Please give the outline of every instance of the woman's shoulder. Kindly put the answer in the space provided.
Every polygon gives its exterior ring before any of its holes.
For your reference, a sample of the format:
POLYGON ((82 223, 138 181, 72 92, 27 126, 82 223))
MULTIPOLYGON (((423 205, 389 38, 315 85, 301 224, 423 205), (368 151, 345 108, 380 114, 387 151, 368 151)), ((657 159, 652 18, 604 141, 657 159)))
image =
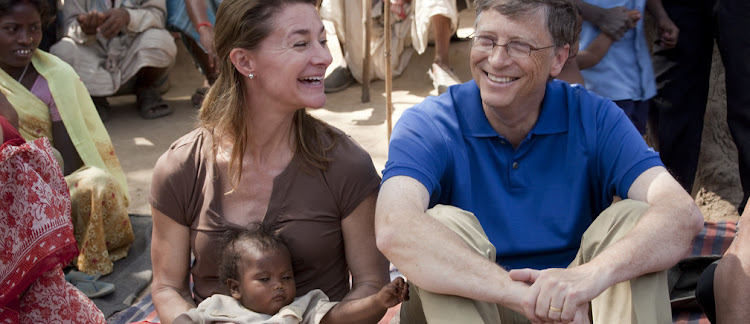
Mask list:
POLYGON ((194 170, 201 161, 204 160, 204 151, 207 141, 210 136, 209 132, 203 128, 197 128, 174 141, 158 160, 154 172, 163 171, 166 169, 187 171, 194 170))
POLYGON ((363 163, 367 165, 372 165, 372 160, 368 152, 355 140, 349 135, 337 128, 329 125, 331 130, 330 135, 323 143, 325 148, 331 145, 335 145, 328 155, 333 160, 332 165, 357 165, 363 163))

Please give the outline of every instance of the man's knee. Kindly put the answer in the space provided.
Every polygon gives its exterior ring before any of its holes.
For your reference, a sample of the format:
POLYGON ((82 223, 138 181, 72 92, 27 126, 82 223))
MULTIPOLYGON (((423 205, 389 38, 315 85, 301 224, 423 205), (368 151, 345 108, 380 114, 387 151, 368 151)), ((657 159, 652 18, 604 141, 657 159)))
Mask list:
POLYGON ((445 205, 436 205, 425 213, 430 216, 459 235, 469 247, 477 253, 485 257, 494 262, 496 251, 494 246, 489 240, 477 218, 470 212, 453 206, 445 205))
POLYGON ((615 203, 603 211, 594 221, 584 233, 581 240, 579 255, 574 262, 579 264, 587 262, 609 246, 616 242, 623 236, 630 231, 649 207, 648 203, 627 199, 615 203))
POLYGON ((64 37, 56 43, 50 47, 50 53, 56 56, 69 64, 73 65, 74 60, 77 55, 75 54, 79 51, 78 46, 72 39, 67 37, 64 37))

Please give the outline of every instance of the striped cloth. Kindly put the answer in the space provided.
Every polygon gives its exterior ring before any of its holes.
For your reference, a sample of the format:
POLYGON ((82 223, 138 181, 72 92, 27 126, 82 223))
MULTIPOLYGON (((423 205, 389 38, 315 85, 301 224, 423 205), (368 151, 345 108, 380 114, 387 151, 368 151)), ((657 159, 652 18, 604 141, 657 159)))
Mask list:
MULTIPOLYGON (((698 256, 721 255, 727 250, 735 235, 736 231, 736 222, 732 221, 721 221, 719 222, 705 222, 704 227, 701 231, 695 238, 693 242, 693 247, 688 256, 698 256)), ((121 324, 134 323, 141 324, 160 323, 158 316, 156 313, 151 295, 150 294, 137 304, 130 307, 112 316, 108 321, 109 324, 121 324)), ((710 324, 708 320, 700 309, 692 311, 679 311, 673 312, 673 324, 710 324)), ((395 324, 399 323, 399 316, 400 304, 388 310, 388 311, 378 324, 395 324)), ((400 274, 396 268, 391 266, 391 275, 392 279, 400 274)))
MULTIPOLYGON (((723 255, 728 248, 735 236, 737 224, 735 221, 720 221, 718 222, 705 222, 704 227, 694 240, 692 249, 689 255, 690 257, 699 256, 723 255)), ((711 324, 701 310, 688 311, 673 312, 673 324, 711 324)))

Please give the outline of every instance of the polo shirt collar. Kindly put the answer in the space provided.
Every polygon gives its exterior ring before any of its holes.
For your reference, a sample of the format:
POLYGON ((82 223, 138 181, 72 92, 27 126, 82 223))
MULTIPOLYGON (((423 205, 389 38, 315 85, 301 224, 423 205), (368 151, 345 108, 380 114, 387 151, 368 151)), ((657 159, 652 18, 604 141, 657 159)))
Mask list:
MULTIPOLYGON (((496 137, 500 135, 493 129, 486 116, 483 109, 479 89, 474 80, 472 80, 457 87, 452 94, 455 101, 454 103, 457 108, 457 112, 461 118, 465 135, 473 137, 496 137), (473 98, 469 100, 460 100, 466 98, 473 98)), ((560 104, 567 102, 567 98, 564 84, 556 79, 547 83, 540 116, 530 133, 539 135, 561 133, 568 130, 568 123, 567 104, 560 104)))

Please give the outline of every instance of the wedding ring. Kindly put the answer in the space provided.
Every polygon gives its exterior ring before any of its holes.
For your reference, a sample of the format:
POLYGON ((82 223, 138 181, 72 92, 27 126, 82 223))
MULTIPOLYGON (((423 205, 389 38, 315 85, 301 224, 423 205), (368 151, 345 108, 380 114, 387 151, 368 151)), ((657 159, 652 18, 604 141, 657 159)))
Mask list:
POLYGON ((560 312, 563 310, 560 308, 558 308, 551 306, 549 308, 550 311, 555 312, 560 312))

